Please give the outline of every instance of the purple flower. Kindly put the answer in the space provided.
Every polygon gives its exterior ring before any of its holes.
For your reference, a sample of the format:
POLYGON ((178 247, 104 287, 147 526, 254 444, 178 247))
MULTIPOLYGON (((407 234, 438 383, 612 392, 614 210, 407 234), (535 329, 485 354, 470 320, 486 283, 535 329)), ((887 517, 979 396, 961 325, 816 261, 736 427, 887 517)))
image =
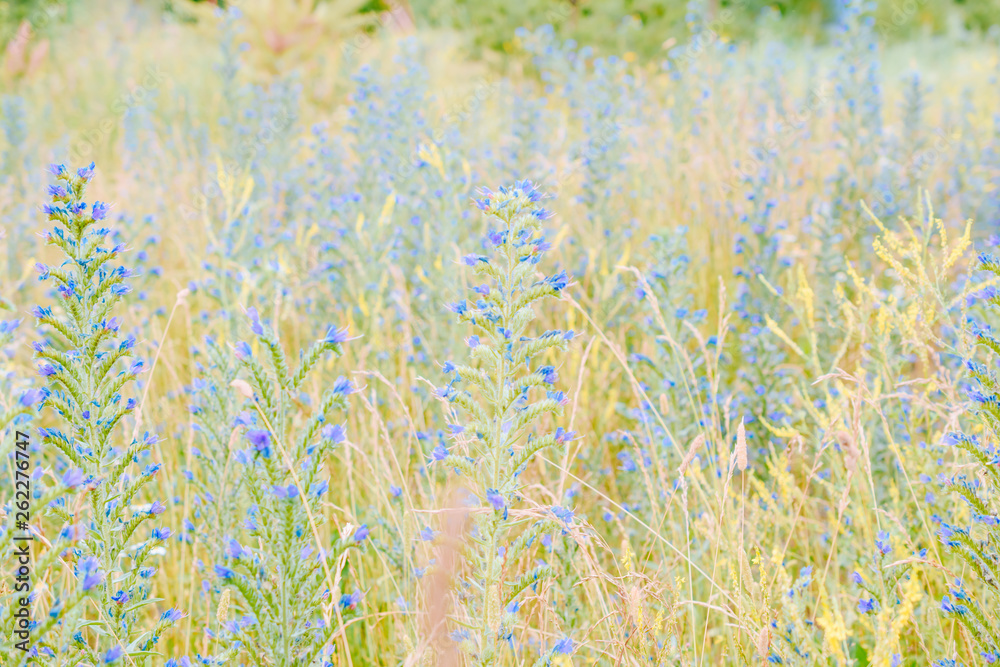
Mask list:
POLYGON ((259 315, 255 307, 251 307, 247 309, 247 314, 251 321, 251 329, 255 335, 262 336, 264 335, 264 330, 259 318, 259 315))
POLYGON ((84 482, 84 475, 82 470, 73 468, 65 472, 61 478, 62 484, 70 488, 74 488, 84 482))
POLYGON ((91 215, 93 220, 98 221, 104 220, 109 210, 107 204, 97 201, 93 203, 91 215))
POLYGON ((885 531, 880 531, 876 537, 876 546, 882 555, 888 555, 892 550, 889 540, 889 533, 885 531))
POLYGON ((98 585, 104 580, 104 573, 99 570, 99 564, 98 559, 92 556, 87 556, 78 563, 78 576, 82 582, 82 589, 86 592, 98 585))
POLYGON ((213 569, 214 569, 215 575, 223 579, 229 579, 235 577, 235 573, 232 569, 225 566, 216 564, 213 569))
POLYGON ((333 384, 332 391, 336 394, 346 396, 355 392, 356 391, 351 381, 347 377, 339 376, 333 384))
POLYGON ((332 444, 340 444, 346 440, 346 431, 344 426, 339 424, 328 424, 321 429, 321 435, 326 439, 332 442, 332 444))
POLYGON ((236 539, 230 539, 226 551, 228 556, 234 559, 238 559, 244 555, 250 555, 236 539))
POLYGON ((272 486, 272 492, 278 499, 292 500, 298 496, 298 492, 294 484, 290 484, 285 487, 278 485, 272 486))
POLYGON ((121 605, 125 603, 130 599, 128 593, 124 591, 119 591, 110 598, 117 604, 121 605))
POLYGON ((267 430, 259 429, 251 429, 246 432, 247 438, 257 451, 262 451, 267 449, 271 443, 271 438, 270 434, 267 430))
POLYGON ((112 664, 116 662, 124 655, 124 651, 120 645, 117 645, 110 649, 104 654, 103 659, 104 664, 112 664))
POLYGON ((556 442, 562 444, 573 440, 576 436, 576 432, 571 431, 567 431, 562 427, 557 427, 555 434, 554 434, 556 442))
POLYGON ((555 644, 553 648, 554 652, 559 654, 568 655, 572 654, 575 648, 574 641, 568 637, 564 637, 555 644))
POLYGON ((454 388, 450 385, 446 385, 446 386, 435 388, 433 392, 434 396, 451 401, 453 401, 456 394, 457 393, 454 388))
POLYGON ((320 342, 327 344, 340 344, 351 340, 348 333, 348 327, 345 326, 338 329, 335 327, 330 327, 327 332, 325 338, 320 342))
POLYGON ((95 163, 91 162, 88 166, 79 168, 77 171, 77 176, 85 181, 89 181, 93 176, 95 169, 95 163))
POLYGON ((370 532, 367 524, 364 524, 355 531, 353 538, 355 542, 362 542, 368 538, 370 532))
POLYGON ((428 526, 425 526, 421 531, 420 536, 423 541, 434 541, 436 534, 434 530, 428 526))
POLYGON ((249 344, 243 341, 239 341, 235 346, 235 351, 238 358, 242 360, 248 359, 252 357, 252 352, 249 344))
POLYGON ((153 502, 148 512, 149 515, 157 515, 161 514, 165 511, 166 507, 161 501, 158 500, 153 502))
POLYGON ((558 519, 567 524, 571 523, 573 519, 574 513, 570 510, 563 508, 560 506, 553 506, 551 509, 552 512, 558 519))
POLYGON ((550 385, 555 383, 559 379, 558 373, 554 367, 550 366, 546 366, 539 368, 537 372, 541 374, 543 382, 550 385))
POLYGON ((464 432, 465 429, 464 426, 455 424, 447 424, 447 428, 450 435, 458 435, 464 432))
POLYGON ((545 279, 545 282, 556 292, 562 291, 569 283, 569 279, 565 271, 562 270, 557 273, 545 279))
POLYGON ((33 388, 24 392, 18 402, 24 407, 30 407, 37 403, 45 398, 46 393, 43 389, 37 388, 33 388))
POLYGON ((233 427, 241 426, 248 427, 253 426, 253 420, 251 414, 247 411, 243 411, 234 418, 233 423, 233 427))
POLYGON ((954 446, 958 444, 962 441, 961 434, 953 432, 949 432, 944 436, 942 440, 942 444, 946 446, 954 446))
POLYGON ((976 513, 973 513, 973 518, 975 521, 983 523, 989 526, 996 526, 1000 525, 1000 518, 990 515, 984 515, 976 513))
POLYGON ((56 375, 58 372, 56 368, 52 365, 47 363, 42 363, 39 367, 38 371, 41 376, 46 377, 50 377, 56 375))
POLYGON ((946 613, 964 613, 965 607, 958 605, 954 605, 951 601, 950 596, 943 596, 941 603, 941 610, 946 613))
POLYGON ((860 574, 856 571, 854 571, 851 576, 851 580, 857 585, 863 585, 863 580, 860 574))
POLYGON ((859 600, 858 607, 858 612, 865 614, 871 613, 877 610, 879 605, 877 601, 872 598, 866 599, 863 598, 859 600))
POLYGON ((162 613, 160 619, 162 622, 171 623, 175 623, 184 618, 185 614, 180 610, 176 608, 170 608, 162 613))
POLYGON ((339 603, 342 609, 347 610, 354 610, 360 602, 363 596, 360 590, 356 589, 352 594, 344 594, 341 598, 339 603))
POLYGON ((171 532, 170 528, 165 527, 163 528, 154 528, 151 533, 151 538, 155 540, 163 541, 167 540, 171 536, 171 532))
POLYGON ((495 511, 503 511, 506 507, 504 496, 495 489, 488 489, 486 495, 486 499, 495 511))
POLYGON ((434 461, 441 461, 447 458, 449 454, 448 450, 443 443, 438 443, 432 452, 432 457, 434 461))

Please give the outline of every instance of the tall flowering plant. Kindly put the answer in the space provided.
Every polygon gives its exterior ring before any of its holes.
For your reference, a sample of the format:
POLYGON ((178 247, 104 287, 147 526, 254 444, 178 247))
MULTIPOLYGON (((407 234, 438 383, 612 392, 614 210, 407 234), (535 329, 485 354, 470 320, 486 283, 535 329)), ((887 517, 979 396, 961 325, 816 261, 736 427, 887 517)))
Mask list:
POLYGON ((165 509, 163 502, 144 503, 142 492, 160 469, 156 462, 140 467, 158 438, 150 433, 123 438, 127 418, 139 405, 127 392, 143 369, 143 361, 134 357, 135 336, 122 334, 122 321, 112 313, 130 290, 131 270, 118 261, 127 248, 107 242, 111 231, 102 225, 109 207, 100 201, 88 206, 82 199, 94 173, 94 164, 73 172, 60 164, 50 168, 57 182, 49 187, 50 202, 43 210, 54 227, 42 233, 45 242, 61 251, 64 259, 56 266, 36 265, 42 279, 54 283, 56 304, 36 307, 32 313, 45 337, 33 345, 39 373, 47 382, 43 400, 59 425, 37 429, 43 449, 52 453, 58 481, 43 494, 45 515, 63 526, 47 551, 36 560, 34 596, 47 596, 48 614, 33 622, 31 655, 87 664, 114 664, 126 657, 134 662, 150 655, 164 630, 183 616, 176 608, 149 615, 151 580, 156 570, 150 561, 170 534, 168 527, 148 527, 165 509))
MULTIPOLYGON (((964 451, 973 464, 974 475, 964 465, 958 474, 940 476, 945 489, 960 501, 948 522, 941 519, 938 537, 947 549, 963 561, 974 583, 981 584, 987 599, 984 604, 977 600, 973 587, 967 588, 960 579, 950 585, 950 595, 944 596, 941 603, 942 612, 959 623, 972 639, 985 661, 992 664, 1000 660, 1000 627, 992 611, 1000 594, 1000 471, 996 468, 1000 457, 1000 379, 997 375, 994 363, 985 364, 972 360, 967 361, 967 370, 979 386, 969 390, 979 428, 975 435, 955 432, 945 435, 945 443, 964 451)), ((1000 341, 989 328, 973 325, 969 331, 975 344, 989 351, 991 356, 1000 354, 1000 341)), ((1000 278, 1000 259, 984 253, 979 259, 981 269, 1000 278)), ((990 308, 996 309, 1000 304, 996 289, 991 287, 985 295, 990 308)), ((954 664, 954 661, 943 660, 936 664, 954 664)))
MULTIPOLYGON (((529 335, 529 326, 535 315, 533 305, 549 297, 558 296, 570 281, 564 271, 538 278, 537 265, 549 245, 542 235, 542 222, 551 216, 539 203, 544 197, 531 182, 523 181, 483 195, 476 203, 492 223, 484 244, 488 254, 468 254, 462 261, 487 282, 472 288, 476 297, 448 305, 461 322, 472 324, 478 333, 467 338, 472 365, 444 364, 450 381, 437 394, 465 414, 465 422, 448 425, 451 435, 467 444, 467 455, 451 454, 440 444, 432 456, 466 476, 480 510, 474 512, 474 529, 469 547, 471 575, 462 587, 467 619, 454 634, 462 649, 476 665, 494 665, 501 661, 503 649, 511 643, 522 594, 554 574, 549 564, 529 565, 530 550, 540 536, 564 531, 574 518, 571 510, 551 507, 546 518, 532 521, 530 514, 516 511, 521 499, 521 475, 530 461, 545 448, 563 446, 574 436, 560 427, 549 433, 538 433, 543 415, 560 413, 568 398, 553 387, 559 377, 555 366, 538 363, 551 350, 564 350, 574 333, 555 330, 536 336, 529 335)), ((548 652, 571 653, 573 643, 567 637, 548 652)))
POLYGON ((332 421, 337 412, 345 410, 354 387, 348 378, 338 377, 315 403, 307 383, 327 354, 341 355, 348 330, 332 328, 301 355, 296 369, 292 370, 283 346, 273 328, 263 321, 254 307, 247 310, 256 346, 240 341, 234 346, 235 366, 241 376, 231 386, 245 398, 245 409, 231 419, 243 445, 234 453, 242 478, 240 491, 250 503, 237 534, 220 535, 225 551, 213 566, 218 602, 215 616, 221 627, 211 634, 217 639, 218 651, 209 664, 222 664, 238 655, 248 654, 255 664, 283 665, 332 665, 335 639, 343 628, 344 617, 354 614, 363 596, 362 590, 341 591, 348 550, 366 543, 369 527, 345 525, 331 535, 326 533, 324 504, 331 484, 325 473, 330 456, 346 439, 345 426, 332 421))

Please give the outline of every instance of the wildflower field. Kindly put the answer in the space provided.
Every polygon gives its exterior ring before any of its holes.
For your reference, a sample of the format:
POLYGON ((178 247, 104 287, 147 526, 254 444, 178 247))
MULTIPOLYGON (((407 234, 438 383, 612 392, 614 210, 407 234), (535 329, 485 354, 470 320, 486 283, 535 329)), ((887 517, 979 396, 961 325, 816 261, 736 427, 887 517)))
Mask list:
POLYGON ((750 0, 676 3, 682 26, 651 53, 633 50, 645 17, 620 11, 599 45, 575 41, 560 27, 585 21, 590 3, 551 2, 532 24, 471 42, 452 27, 424 24, 406 2, 362 11, 361 3, 247 0, 222 8, 203 3, 43 3, 13 24, 0 61, 0 524, 0 665, 506 666, 511 665, 986 665, 1000 662, 1000 336, 1000 258, 1000 39, 960 19, 914 35, 912 26, 951 11, 945 0, 887 3, 835 0, 809 36, 780 33, 777 9, 761 10, 752 37, 740 37, 750 0))

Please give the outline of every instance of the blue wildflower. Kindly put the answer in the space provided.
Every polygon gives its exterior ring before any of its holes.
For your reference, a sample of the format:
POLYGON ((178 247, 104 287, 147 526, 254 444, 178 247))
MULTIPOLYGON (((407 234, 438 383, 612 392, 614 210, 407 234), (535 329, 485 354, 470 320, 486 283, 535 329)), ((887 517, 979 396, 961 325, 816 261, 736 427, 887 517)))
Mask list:
POLYGON ((574 515, 572 511, 559 506, 552 506, 551 511, 559 520, 568 525, 572 522, 574 515))

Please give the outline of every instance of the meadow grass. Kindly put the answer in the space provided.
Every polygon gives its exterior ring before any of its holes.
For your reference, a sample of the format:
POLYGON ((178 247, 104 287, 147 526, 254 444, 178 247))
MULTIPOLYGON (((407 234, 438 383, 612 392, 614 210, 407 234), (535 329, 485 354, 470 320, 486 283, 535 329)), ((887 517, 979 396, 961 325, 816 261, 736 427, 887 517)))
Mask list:
MULTIPOLYGON (((513 54, 502 60, 465 58, 454 34, 386 26, 371 32, 297 6, 277 20, 249 1, 227 15, 204 11, 195 25, 170 24, 144 4, 120 14, 98 9, 56 35, 36 66, 28 67, 37 38, 5 55, 0 184, 5 270, 0 294, 5 525, 0 544, 12 554, 16 430, 33 433, 32 660, 45 664, 457 665, 610 664, 977 665, 999 660, 995 478, 997 422, 994 321, 1000 144, 996 43, 970 36, 885 47, 865 7, 853 2, 826 47, 716 41, 697 2, 688 13, 692 38, 655 61, 600 57, 543 29, 512 33, 513 54)), ((0 659, 19 666, 12 577, 2 583, 0 659)))

